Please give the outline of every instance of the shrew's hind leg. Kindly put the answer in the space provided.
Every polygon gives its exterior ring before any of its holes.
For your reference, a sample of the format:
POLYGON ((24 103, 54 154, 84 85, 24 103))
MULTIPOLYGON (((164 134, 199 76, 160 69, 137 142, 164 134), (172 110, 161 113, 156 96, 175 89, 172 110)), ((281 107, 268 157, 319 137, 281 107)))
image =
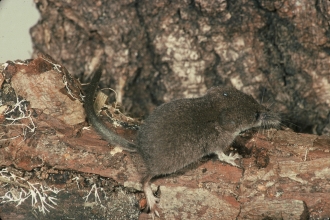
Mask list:
POLYGON ((159 198, 156 198, 153 193, 150 184, 150 180, 151 180, 153 176, 149 175, 145 176, 142 181, 143 188, 147 202, 147 206, 145 209, 147 212, 151 214, 153 219, 155 214, 158 218, 159 216, 159 215, 156 209, 157 205, 158 202, 159 204, 159 198))

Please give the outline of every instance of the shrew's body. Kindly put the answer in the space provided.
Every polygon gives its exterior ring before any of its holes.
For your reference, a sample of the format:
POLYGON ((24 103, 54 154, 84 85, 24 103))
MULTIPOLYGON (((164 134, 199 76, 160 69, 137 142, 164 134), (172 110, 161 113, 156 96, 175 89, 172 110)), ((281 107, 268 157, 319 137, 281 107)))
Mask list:
POLYGON ((239 133, 245 130, 255 127, 259 127, 278 126, 280 122, 279 116, 258 103, 250 96, 230 87, 215 87, 208 90, 207 94, 199 98, 185 99, 178 99, 162 105, 156 108, 144 122, 141 126, 138 133, 136 145, 120 137, 107 128, 103 123, 96 115, 93 108, 93 97, 102 72, 100 68, 96 72, 86 93, 85 104, 85 108, 89 121, 92 125, 109 143, 121 145, 125 149, 131 151, 137 151, 142 157, 147 168, 146 176, 141 180, 148 204, 148 210, 152 213, 157 212, 155 209, 159 198, 155 198, 150 187, 150 179, 161 175, 173 173, 209 154, 217 154, 220 160, 236 165, 233 161, 238 157, 231 157, 227 156, 223 153, 239 133))

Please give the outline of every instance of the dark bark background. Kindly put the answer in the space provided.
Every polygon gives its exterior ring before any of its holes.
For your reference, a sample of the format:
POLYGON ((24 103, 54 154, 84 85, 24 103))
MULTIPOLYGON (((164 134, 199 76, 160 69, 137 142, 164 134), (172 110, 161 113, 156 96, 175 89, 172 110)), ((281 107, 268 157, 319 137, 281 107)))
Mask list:
MULTIPOLYGON (((241 169, 223 163, 212 157, 205 158, 179 173, 155 180, 154 188, 160 184, 162 193, 159 213, 162 219, 326 219, 330 217, 330 187, 329 182, 330 134, 330 67, 330 2, 325 0, 279 1, 228 1, 104 1, 70 1, 34 0, 41 14, 41 19, 31 30, 34 47, 34 60, 8 62, 0 68, 1 101, 0 112, 0 167, 8 169, 0 172, 0 200, 5 201, 4 197, 9 191, 18 196, 21 188, 29 190, 28 182, 63 189, 57 195, 57 205, 44 215, 37 208, 40 202, 32 207, 29 199, 17 207, 15 202, 7 202, 0 205, 0 220, 15 219, 146 219, 146 215, 140 213, 139 208, 143 202, 143 194, 139 185, 141 164, 139 156, 110 147, 91 129, 86 129, 85 114, 79 97, 81 84, 70 77, 69 72, 82 82, 88 82, 97 63, 103 62, 105 69, 101 85, 110 87, 117 92, 117 101, 122 104, 123 112, 133 117, 144 118, 157 106, 177 98, 201 96, 212 86, 230 84, 244 92, 252 95, 283 115, 283 122, 300 132, 315 133, 307 134, 295 133, 291 130, 263 131, 253 135, 247 135, 242 153, 241 169), (100 200, 96 198, 93 186, 97 187, 100 200), (54 57, 40 56, 39 52, 48 54, 54 57), (92 196, 85 198, 90 191, 92 196), (17 104, 22 99, 27 100, 17 104)), ((134 139, 136 121, 125 117, 109 107, 102 114, 110 127, 125 138, 134 139), (119 126, 114 116, 119 117, 130 130, 119 126)))
POLYGON ((282 113, 285 123, 298 131, 319 134, 330 134, 330 33, 329 29, 330 19, 330 0, 309 0, 295 1, 279 0, 275 1, 263 0, 244 1, 240 0, 186 0, 179 1, 153 0, 71 1, 35 0, 41 15, 41 20, 31 30, 35 53, 40 52, 49 54, 83 82, 88 81, 91 65, 99 54, 104 51, 106 55, 106 74, 102 80, 103 84, 109 86, 118 92, 117 101, 123 104, 126 112, 135 117, 144 117, 157 105, 177 98, 201 96, 208 88, 219 85, 230 84, 240 90, 252 95, 257 99, 272 104, 272 109, 282 113))

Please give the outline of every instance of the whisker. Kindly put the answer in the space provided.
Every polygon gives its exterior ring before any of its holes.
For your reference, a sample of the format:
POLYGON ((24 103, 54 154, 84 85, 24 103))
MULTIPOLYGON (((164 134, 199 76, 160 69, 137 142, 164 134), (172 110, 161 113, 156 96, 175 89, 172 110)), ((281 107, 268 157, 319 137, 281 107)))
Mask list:
POLYGON ((288 116, 283 114, 282 118, 281 116, 282 120, 282 125, 284 125, 286 127, 293 129, 295 131, 302 132, 302 130, 303 130, 301 126, 291 121, 293 120, 289 118, 292 118, 288 116))
MULTIPOLYGON (((289 120, 283 119, 282 121, 287 123, 288 124, 292 125, 301 129, 301 126, 298 125, 294 123, 289 120)), ((284 123, 281 124, 286 125, 284 123)))
POLYGON ((263 96, 264 98, 266 88, 263 88, 262 93, 261 99, 260 102, 261 106, 263 103, 263 96))
POLYGON ((275 102, 274 100, 269 106, 266 106, 267 109, 270 109, 271 107, 275 102))

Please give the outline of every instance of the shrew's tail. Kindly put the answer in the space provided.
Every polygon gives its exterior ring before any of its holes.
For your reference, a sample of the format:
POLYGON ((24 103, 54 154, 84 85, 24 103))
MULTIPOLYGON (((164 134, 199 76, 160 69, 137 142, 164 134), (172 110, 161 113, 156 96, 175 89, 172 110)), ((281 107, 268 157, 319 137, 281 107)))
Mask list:
POLYGON ((102 72, 102 65, 99 65, 98 69, 96 70, 92 79, 85 93, 86 95, 84 99, 85 101, 84 106, 87 116, 89 122, 100 135, 107 141, 111 144, 120 145, 123 149, 131 152, 135 152, 136 150, 136 146, 132 143, 116 134, 109 129, 96 114, 94 108, 94 97, 102 72))

